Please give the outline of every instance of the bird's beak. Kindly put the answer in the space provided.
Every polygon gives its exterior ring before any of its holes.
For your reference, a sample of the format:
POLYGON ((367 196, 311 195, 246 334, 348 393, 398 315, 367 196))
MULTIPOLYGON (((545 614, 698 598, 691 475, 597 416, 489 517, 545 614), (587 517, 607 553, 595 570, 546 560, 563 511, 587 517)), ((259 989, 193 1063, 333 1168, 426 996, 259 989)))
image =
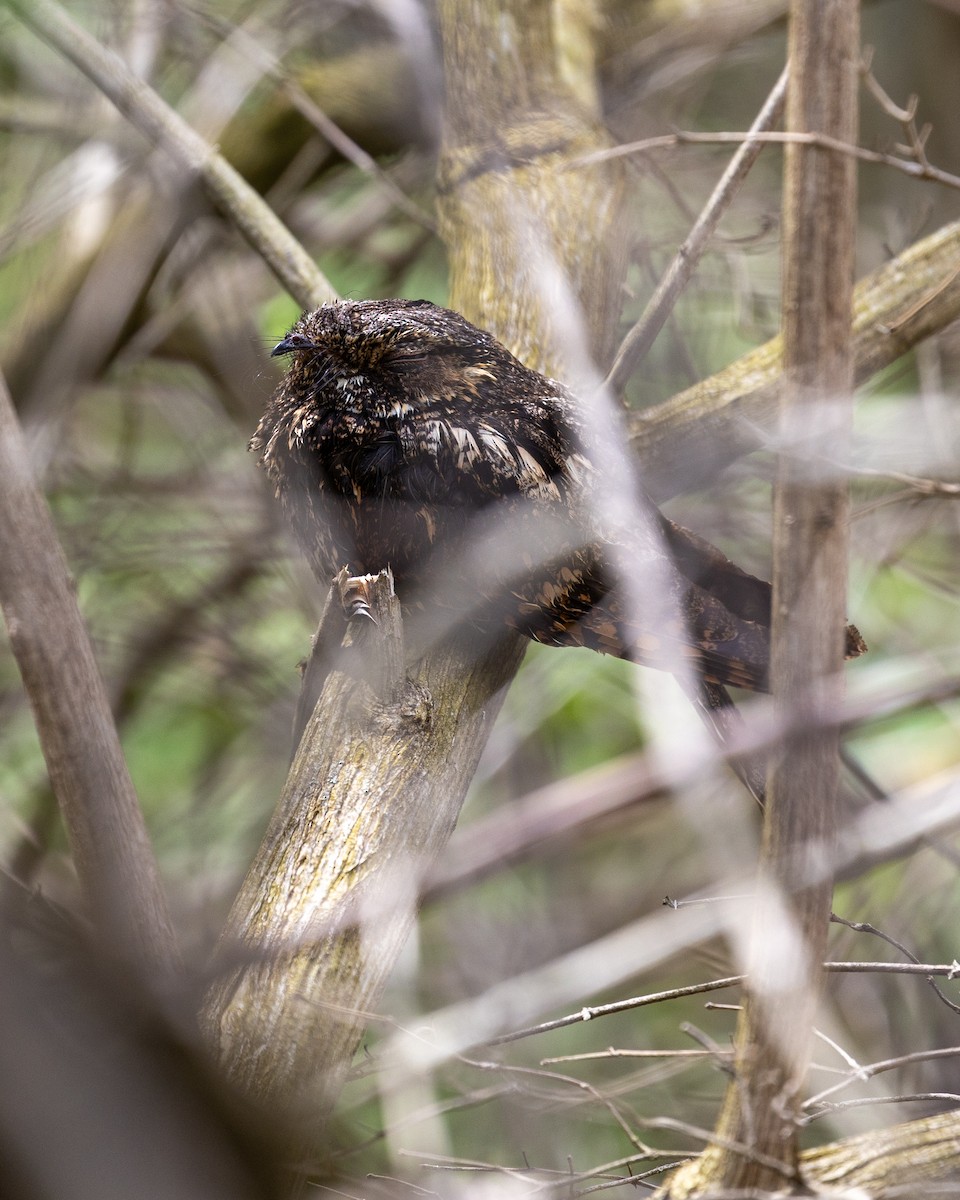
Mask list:
POLYGON ((270 357, 276 357, 295 352, 299 350, 315 348, 315 344, 311 339, 300 333, 291 332, 272 349, 270 357))

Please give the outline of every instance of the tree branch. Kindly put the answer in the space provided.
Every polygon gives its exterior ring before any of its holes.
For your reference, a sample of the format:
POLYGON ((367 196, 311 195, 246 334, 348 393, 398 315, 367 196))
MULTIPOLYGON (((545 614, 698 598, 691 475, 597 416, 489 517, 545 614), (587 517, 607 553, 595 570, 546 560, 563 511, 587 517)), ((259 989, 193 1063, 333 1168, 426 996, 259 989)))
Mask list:
MULTIPOLYGON (((525 642, 508 632, 493 646, 468 629, 449 637, 408 668, 412 678, 395 679, 393 695, 375 695, 354 648, 319 665, 321 675, 334 663, 301 741, 277 814, 234 908, 222 949, 225 974, 208 999, 204 1020, 230 1076, 292 1125, 292 1140, 302 1154, 317 1152, 323 1119, 336 1095, 364 1026, 414 917, 418 885, 452 830, 506 685, 519 665, 525 642), (238 950, 248 965, 235 965, 238 950)), ((536 86, 556 88, 548 4, 458 2, 440 7, 448 77, 460 80, 450 102, 455 105, 441 171, 446 187, 441 218, 452 253, 452 304, 554 367, 558 361, 539 321, 548 319, 538 289, 520 285, 530 263, 523 253, 542 238, 560 270, 568 269, 598 341, 611 330, 604 317, 619 289, 620 275, 610 270, 604 246, 616 219, 604 172, 571 187, 570 157, 596 141, 595 129, 569 108, 559 148, 555 128, 524 122, 526 108, 510 112, 525 134, 523 159, 502 162, 501 126, 462 129, 459 118, 479 109, 470 83, 488 93, 490 58, 483 30, 489 20, 511 22, 525 58, 537 61, 536 86), (580 217, 597 207, 602 213, 587 238, 580 217), (529 225, 509 224, 508 214, 537 210, 529 225), (494 305, 480 279, 497 281, 494 305), (496 161, 497 170, 473 172, 477 163, 496 161)), ((359 657, 379 661, 390 645, 392 621, 378 615, 359 657)), ((511 79, 533 112, 545 109, 530 77, 521 71, 511 79)), ((520 64, 507 54, 498 69, 518 73, 520 64)))
POLYGON ((229 216, 254 250, 260 255, 283 285, 306 310, 335 298, 337 294, 296 239, 261 198, 229 163, 176 113, 115 54, 106 49, 51 0, 5 0, 21 20, 80 69, 145 137, 168 152, 183 168, 197 174, 213 201, 229 216))
MULTIPOLYGON (((782 444, 774 490, 774 561, 771 648, 771 689, 776 707, 789 713, 796 697, 818 688, 830 709, 842 695, 849 504, 845 479, 819 477, 815 464, 825 453, 842 454, 851 426, 854 359, 851 332, 853 269, 857 211, 855 163, 837 150, 792 145, 785 160, 782 308, 784 373, 781 418, 782 444)), ((836 732, 820 729, 793 734, 770 763, 758 879, 758 900, 750 950, 746 994, 737 1027, 733 1073, 710 1147, 667 1185, 672 1198, 719 1190, 779 1190, 798 1182, 800 1105, 831 911, 832 877, 829 866, 835 853, 839 744, 836 732)), ((827 7, 813 0, 791 0, 787 129, 820 132, 845 143, 856 139, 859 44, 858 0, 838 0, 827 7)))
MULTIPOLYGON (((629 415, 631 445, 641 460, 645 488, 660 500, 704 485, 724 467, 750 451, 770 445, 776 428, 782 371, 782 340, 779 336, 743 356, 719 372, 657 406, 629 415)), ((955 221, 913 245, 856 284, 853 296, 853 338, 855 381, 860 384, 908 352, 913 347, 960 318, 960 223, 955 221)))
POLYGON ((516 638, 479 660, 468 638, 454 638, 420 664, 411 680, 405 675, 399 609, 388 572, 372 588, 374 622, 352 630, 353 645, 340 655, 305 731, 274 818, 235 903, 221 942, 220 961, 224 973, 207 998, 203 1020, 229 1076, 265 1108, 288 1123, 292 1144, 316 1153, 324 1119, 337 1095, 363 1028, 415 917, 418 883, 452 832, 462 796, 498 710, 503 687, 520 661, 516 638))
POLYGON ((29 452, 5 384, 0 377, 0 598, 12 647, 33 712, 50 779, 62 813, 78 876, 100 941, 106 952, 137 968, 146 982, 171 975, 178 962, 175 940, 146 828, 119 741, 105 690, 50 513, 31 476, 29 452))
POLYGON ((785 67, 747 135, 732 158, 690 233, 679 249, 640 318, 622 342, 605 383, 615 393, 620 393, 645 356, 673 309, 682 290, 694 272, 722 216, 732 201, 760 153, 764 142, 756 136, 769 129, 782 115, 789 70, 785 67))
MULTIPOLYGON (((840 1188, 849 1194, 868 1195, 878 1200, 887 1195, 923 1194, 923 1183, 957 1178, 960 1159, 960 1110, 954 1110, 879 1130, 874 1130, 806 1151, 802 1157, 803 1175, 814 1185, 828 1190, 840 1188)), ((955 1195, 955 1189, 946 1194, 955 1195)))

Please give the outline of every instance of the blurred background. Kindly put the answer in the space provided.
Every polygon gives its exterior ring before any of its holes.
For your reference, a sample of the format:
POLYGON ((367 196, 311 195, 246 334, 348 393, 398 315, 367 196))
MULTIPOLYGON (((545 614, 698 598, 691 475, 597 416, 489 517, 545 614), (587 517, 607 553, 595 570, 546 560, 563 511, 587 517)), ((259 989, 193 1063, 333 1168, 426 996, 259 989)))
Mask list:
MULTIPOLYGON (((0 358, 77 584, 188 957, 201 970, 286 777, 299 673, 325 597, 295 550, 246 444, 281 370, 268 353, 299 313, 264 265, 165 154, 148 145, 78 73, 3 10, 0 25, 0 358)), ((607 975, 581 976, 559 992, 584 996, 559 1011, 695 983, 736 970, 722 939, 672 930, 662 899, 734 894, 737 866, 750 870, 758 821, 745 792, 718 770, 669 795, 643 796, 639 783, 649 707, 674 703, 669 679, 585 652, 532 648, 508 696, 450 853, 478 822, 504 857, 472 880, 450 871, 429 900, 382 1010, 404 1026, 529 971, 544 1015, 554 1015, 549 971, 588 972, 583 947, 622 956, 607 975), (548 832, 526 841, 510 818, 520 797, 548 832), (585 804, 561 834, 554 806, 581 791, 585 804), (623 799, 606 804, 614 775, 623 799)), ((430 4, 323 0, 187 3, 164 0, 74 0, 70 12, 118 53, 263 193, 344 297, 446 297, 445 256, 432 213, 443 94, 430 4)), ((872 652, 850 668, 850 692, 864 708, 894 698, 850 733, 848 751, 890 798, 849 785, 849 822, 876 807, 953 798, 947 815, 928 840, 865 857, 859 842, 834 905, 838 915, 878 927, 925 963, 954 960, 959 858, 960 707, 950 685, 960 669, 960 510, 958 506, 960 326, 949 328, 863 387, 857 419, 850 609, 872 652), (927 689, 936 696, 905 706, 896 697, 927 689)), ((452 1062, 397 1089, 376 1053, 382 1026, 375 1022, 344 1103, 330 1162, 344 1176, 390 1175, 442 1192, 466 1186, 465 1163, 506 1166, 543 1185, 639 1154, 640 1141, 677 1157, 699 1143, 688 1131, 647 1131, 643 1122, 665 1117, 710 1128, 725 1081, 713 1048, 727 1045, 736 1014, 694 996, 517 1041, 490 1063, 452 1062), (554 1065, 544 1058, 602 1055, 554 1065)), ((786 46, 783 2, 556 1, 557 21, 569 55, 596 56, 599 109, 615 140, 630 142, 679 130, 745 130, 781 71, 786 46)), ((766 149, 627 396, 632 407, 655 405, 777 333, 780 150, 766 149)), ((960 3, 884 0, 863 6, 863 43, 874 47, 873 72, 899 105, 916 93, 930 161, 960 175, 960 3)), ((18 673, 5 641, 0 644, 0 847, 7 876, 73 914, 76 884, 18 673)), ((859 1063, 960 1044, 957 1012, 920 979, 853 975, 832 979, 812 1091, 826 1088, 859 1063)), ((731 147, 683 144, 630 158, 633 257, 620 320, 626 332, 727 163, 731 147)), ((667 510, 753 572, 769 577, 771 456, 758 453, 730 467, 706 490, 677 495, 667 510)), ((960 193, 881 166, 861 167, 860 276, 957 215, 960 193)), ((922 1061, 840 1092, 839 1099, 956 1092, 956 1060, 922 1061)), ((837 926, 830 958, 903 959, 905 953, 868 933, 837 926)), ((861 144, 890 151, 904 138, 898 124, 864 93, 861 144)), ((855 1108, 811 1122, 811 1143, 880 1123, 876 1110, 855 1108)), ((883 1114, 883 1121, 920 1116, 946 1102, 928 1098, 883 1114)))

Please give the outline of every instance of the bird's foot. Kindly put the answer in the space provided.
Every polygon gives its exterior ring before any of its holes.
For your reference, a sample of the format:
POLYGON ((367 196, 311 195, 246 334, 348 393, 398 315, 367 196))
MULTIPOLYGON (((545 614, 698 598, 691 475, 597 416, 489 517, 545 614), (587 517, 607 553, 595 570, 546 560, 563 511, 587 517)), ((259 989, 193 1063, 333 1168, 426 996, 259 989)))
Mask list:
POLYGON ((341 604, 347 620, 370 620, 374 625, 378 624, 372 608, 372 588, 377 578, 377 575, 350 576, 343 571, 337 580, 339 587, 341 604))

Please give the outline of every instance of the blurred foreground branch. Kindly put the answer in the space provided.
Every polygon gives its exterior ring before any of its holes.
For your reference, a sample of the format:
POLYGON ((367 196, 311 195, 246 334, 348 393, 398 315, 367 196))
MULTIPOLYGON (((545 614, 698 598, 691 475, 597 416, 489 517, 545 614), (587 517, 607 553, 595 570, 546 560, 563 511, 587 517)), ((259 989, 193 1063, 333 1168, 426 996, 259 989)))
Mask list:
POLYGON ((214 202, 226 213, 279 280, 304 308, 312 308, 335 298, 337 294, 298 241, 242 176, 121 60, 78 25, 52 0, 5 0, 22 21, 81 70, 96 85, 145 137, 168 152, 183 168, 197 174, 214 202))
POLYGON ((104 951, 137 968, 146 981, 168 976, 177 964, 177 950, 148 834, 118 738, 109 703, 49 509, 31 477, 29 452, 4 382, 0 378, 0 597, 12 648, 30 702, 54 792, 57 797, 85 898, 104 951))
MULTIPOLYGON (((783 340, 778 336, 668 401, 630 416, 631 444, 642 462, 644 485, 659 500, 703 485, 735 459, 753 450, 770 445, 776 426, 782 370, 783 340)), ((960 222, 953 222, 913 245, 856 284, 853 299, 853 330, 856 382, 860 384, 960 317, 960 222)))

